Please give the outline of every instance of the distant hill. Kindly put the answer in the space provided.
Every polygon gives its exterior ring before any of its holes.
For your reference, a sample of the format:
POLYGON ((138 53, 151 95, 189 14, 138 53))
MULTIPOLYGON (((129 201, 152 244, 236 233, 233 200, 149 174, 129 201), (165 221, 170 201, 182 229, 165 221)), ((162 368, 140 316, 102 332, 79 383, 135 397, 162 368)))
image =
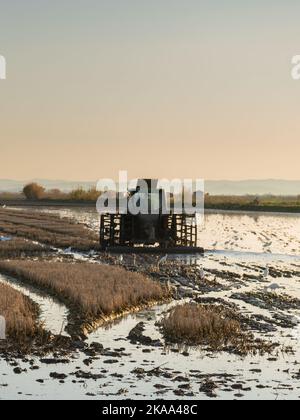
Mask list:
MULTIPOLYGON (((205 191, 213 195, 243 195, 248 194, 261 195, 265 194, 282 195, 300 195, 300 181, 277 180, 271 179, 269 180, 247 180, 235 181, 219 180, 215 181, 207 180, 205 183, 205 191)), ((58 188, 64 192, 68 192, 79 187, 86 189, 93 187, 97 183, 93 182, 73 181, 38 179, 27 181, 18 181, 6 179, 0 179, 0 192, 20 192, 25 184, 29 182, 36 182, 42 185, 47 189, 51 189, 58 188)))
POLYGON ((243 195, 247 194, 262 195, 266 194, 279 195, 300 195, 300 181, 277 180, 271 179, 269 180, 252 180, 230 181, 223 180, 217 181, 209 181, 209 180, 205 182, 205 190, 213 195, 243 195))

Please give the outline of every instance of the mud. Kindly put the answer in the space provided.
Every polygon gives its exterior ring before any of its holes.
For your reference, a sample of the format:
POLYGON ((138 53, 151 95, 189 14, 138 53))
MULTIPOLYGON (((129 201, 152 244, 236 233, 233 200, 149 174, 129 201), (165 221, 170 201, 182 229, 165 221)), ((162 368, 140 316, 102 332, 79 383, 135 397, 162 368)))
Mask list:
MULTIPOLYGON (((122 261, 116 256, 82 253, 66 253, 62 250, 57 250, 47 258, 64 259, 80 259, 102 264, 121 264, 129 270, 144 271, 157 280, 170 286, 173 291, 174 301, 169 304, 153 307, 121 318, 89 332, 86 341, 72 340, 60 348, 49 348, 47 356, 37 349, 28 356, 8 352, 1 356, 0 386, 2 398, 71 398, 142 399, 146 398, 211 399, 295 399, 300 397, 299 381, 300 373, 299 319, 300 279, 300 237, 300 218, 277 215, 268 216, 252 215, 209 215, 205 228, 199 234, 200 244, 210 249, 201 259, 178 256, 159 266, 157 257, 147 256, 144 260, 125 255, 122 261), (158 326, 160 320, 172 306, 191 300, 206 304, 220 305, 235 314, 245 330, 253 335, 254 339, 274 345, 271 354, 238 355, 231 351, 216 352, 208 348, 180 346, 165 341, 158 326)), ((97 218, 93 212, 74 210, 73 216, 93 228, 97 229, 97 218)), ((73 217, 69 210, 60 210, 73 217)))

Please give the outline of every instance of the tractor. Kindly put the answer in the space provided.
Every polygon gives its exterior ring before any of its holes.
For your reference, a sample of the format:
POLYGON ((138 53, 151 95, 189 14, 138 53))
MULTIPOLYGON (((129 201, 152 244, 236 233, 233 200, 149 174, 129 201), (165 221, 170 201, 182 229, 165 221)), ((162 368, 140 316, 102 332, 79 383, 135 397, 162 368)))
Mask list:
POLYGON ((109 212, 100 214, 100 246, 103 251, 114 253, 176 253, 180 254, 193 253, 204 253, 203 248, 197 247, 197 231, 196 214, 186 214, 182 211, 178 215, 172 205, 172 194, 168 194, 162 189, 157 188, 157 180, 145 179, 138 180, 135 188, 127 192, 126 200, 135 199, 137 204, 141 198, 148 203, 148 208, 156 210, 153 212, 132 214, 129 210, 125 214, 117 209, 114 213, 109 212), (141 191, 140 183, 147 184, 147 193, 141 191), (164 211, 168 202, 170 204, 170 208, 168 212, 164 211))

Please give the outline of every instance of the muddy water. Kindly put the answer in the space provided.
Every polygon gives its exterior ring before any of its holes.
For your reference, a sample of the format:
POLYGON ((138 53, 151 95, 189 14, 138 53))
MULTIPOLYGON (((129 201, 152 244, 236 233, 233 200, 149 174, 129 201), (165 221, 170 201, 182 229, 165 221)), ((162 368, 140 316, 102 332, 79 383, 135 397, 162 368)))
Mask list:
MULTIPOLYGON (((211 211, 206 213, 203 224, 199 228, 198 237, 199 245, 208 250, 246 252, 255 253, 267 253, 287 255, 300 255, 300 215, 280 213, 260 213, 214 212, 211 211)), ((43 211, 58 213, 62 216, 74 218, 80 222, 86 224, 97 232, 99 229, 99 216, 94 208, 78 208, 64 209, 50 208, 43 211)))
MULTIPOLYGON (((78 352, 68 365, 54 365, 46 366, 37 359, 35 363, 40 369, 31 371, 26 364, 19 364, 28 370, 20 375, 13 374, 13 368, 3 361, 0 361, 0 398, 69 398, 73 399, 90 398, 181 398, 209 399, 200 389, 206 375, 217 384, 216 395, 219 399, 246 398, 291 399, 300 397, 299 373, 300 369, 300 326, 299 321, 300 309, 280 310, 272 308, 263 308, 232 298, 232 294, 250 291, 274 291, 300 298, 300 217, 277 214, 267 215, 207 214, 204 226, 199 229, 199 244, 208 249, 204 257, 197 260, 197 264, 203 268, 207 278, 212 279, 216 276, 223 287, 205 294, 204 297, 216 297, 237 304, 243 314, 250 316, 261 316, 273 321, 277 315, 287 316, 295 322, 293 327, 285 328, 276 326, 276 331, 261 333, 255 332, 255 335, 274 342, 279 342, 281 346, 293 346, 294 354, 287 354, 280 351, 272 356, 249 356, 242 358, 235 355, 224 353, 213 354, 206 350, 192 349, 164 348, 162 338, 155 323, 169 306, 156 307, 127 317, 105 329, 101 328, 89 336, 88 342, 98 342, 113 350, 122 348, 122 357, 102 356, 92 360, 88 367, 84 362, 86 356, 78 352), (145 322, 145 334, 161 341, 162 347, 147 347, 130 343, 127 337, 131 329, 140 321, 145 322), (104 375, 96 380, 84 379, 82 383, 71 374, 79 370, 104 375), (234 277, 220 279, 214 274, 215 270, 219 272, 224 271, 233 275, 250 276, 250 278, 234 277), (50 372, 66 373, 64 384, 50 378, 50 372), (278 273, 273 277, 264 275, 267 265, 278 273), (135 373, 136 368, 143 369, 146 373, 140 376, 135 373), (156 374, 150 372, 157 366, 162 366, 156 374), (185 384, 185 390, 179 387, 185 384), (44 383, 35 382, 42 379, 44 383)), ((87 209, 58 210, 62 216, 71 216, 97 230, 98 226, 98 218, 94 211, 87 209)), ((54 316, 45 314, 48 322, 54 316)), ((182 259, 185 263, 189 264, 189 259, 182 259)))
MULTIPOLYGON (((216 392, 217 397, 222 399, 243 398, 266 398, 270 399, 283 398, 298 398, 300 394, 299 381, 291 377, 299 370, 300 355, 299 350, 294 356, 280 356, 277 360, 268 361, 268 357, 250 357, 242 358, 224 353, 218 355, 203 351, 188 349, 188 353, 173 353, 178 349, 151 348, 130 344, 127 339, 127 335, 137 322, 143 321, 148 325, 144 333, 154 338, 161 338, 153 323, 167 307, 156 308, 128 317, 106 329, 100 329, 89 337, 89 342, 96 341, 102 343, 111 350, 123 348, 124 354, 121 358, 101 356, 88 367, 83 363, 84 357, 78 353, 75 360, 71 360, 68 365, 43 365, 39 360, 35 360, 35 364, 39 369, 25 372, 20 375, 12 374, 12 367, 5 363, 1 362, 0 387, 1 398, 63 398, 78 399, 105 398, 109 399, 130 398, 140 399, 162 397, 166 399, 179 398, 175 393, 179 385, 188 383, 190 387, 189 395, 179 396, 183 398, 207 399, 209 397, 198 391, 204 378, 196 376, 206 374, 218 384, 219 388, 216 392), (74 383, 74 374, 78 369, 96 374, 102 373, 104 378, 95 380, 90 379, 74 383), (141 379, 133 372, 135 368, 143 368, 147 373, 153 369, 160 365, 162 374, 155 376, 144 375, 141 379), (64 373, 68 375, 63 384, 50 378, 50 372, 64 373), (248 391, 237 391, 232 388, 240 385, 248 391), (229 378, 225 378, 225 374, 234 375, 229 378), (41 379, 45 382, 42 384, 36 381, 41 379), (149 349, 151 353, 145 353, 145 349, 149 349)), ((279 334, 279 338, 286 343, 293 342, 293 338, 286 338, 287 333, 279 334)), ((20 362, 20 367, 28 369, 28 364, 20 362)), ((294 333, 297 340, 299 330, 295 329, 294 333)))

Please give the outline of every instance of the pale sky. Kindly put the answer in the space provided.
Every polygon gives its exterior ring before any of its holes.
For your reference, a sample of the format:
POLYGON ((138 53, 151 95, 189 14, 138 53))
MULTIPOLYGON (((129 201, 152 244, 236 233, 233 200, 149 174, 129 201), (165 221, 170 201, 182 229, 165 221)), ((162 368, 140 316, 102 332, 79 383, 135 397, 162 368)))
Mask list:
POLYGON ((0 178, 20 179, 41 178, 76 180, 94 180, 104 177, 117 177, 118 171, 128 169, 130 177, 187 177, 213 179, 235 179, 268 178, 299 179, 300 133, 300 81, 295 81, 290 77, 292 56, 300 53, 300 2, 295 0, 280 1, 268 0, 245 2, 233 0, 0 0, 0 54, 7 59, 7 81, 0 81, 0 143, 2 155, 0 170, 0 178))

